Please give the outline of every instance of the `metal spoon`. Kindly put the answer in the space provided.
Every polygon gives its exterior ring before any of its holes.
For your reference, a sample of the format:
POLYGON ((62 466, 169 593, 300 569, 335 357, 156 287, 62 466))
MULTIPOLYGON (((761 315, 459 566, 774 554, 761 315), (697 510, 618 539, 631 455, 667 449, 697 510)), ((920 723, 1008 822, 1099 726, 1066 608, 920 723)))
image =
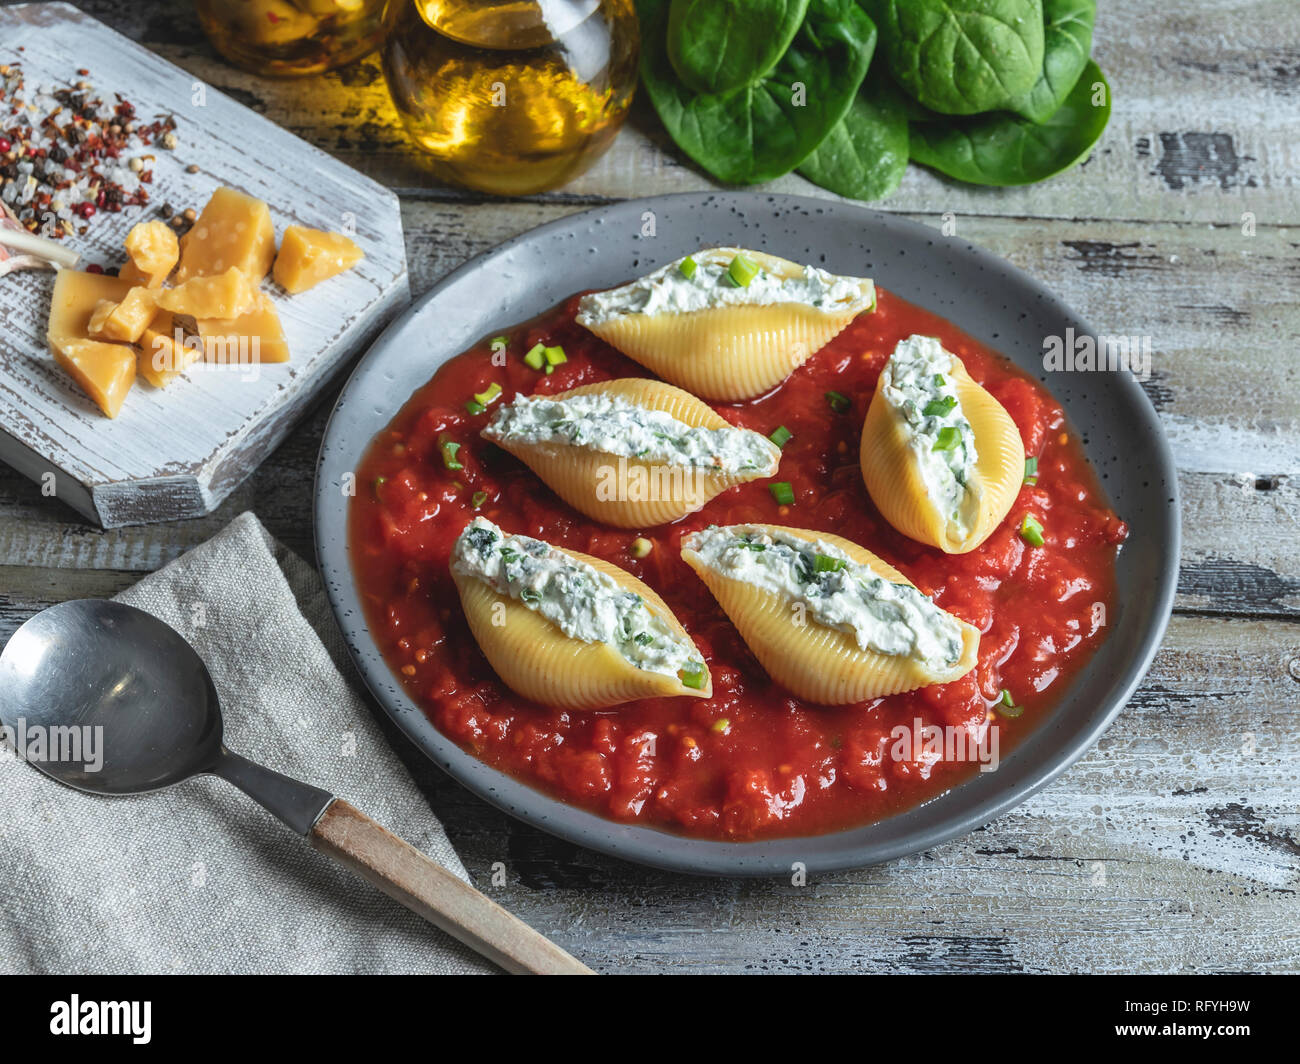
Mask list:
POLYGON ((97 795, 129 795, 161 789, 202 774, 216 775, 236 786, 321 851, 344 863, 392 898, 511 972, 591 974, 585 966, 431 859, 327 791, 313 787, 249 761, 225 748, 219 698, 204 662, 183 637, 165 623, 136 607, 105 600, 74 600, 55 605, 33 616, 15 632, 0 655, 0 722, 14 735, 39 727, 102 728, 102 764, 31 759, 31 763, 58 782, 97 795))

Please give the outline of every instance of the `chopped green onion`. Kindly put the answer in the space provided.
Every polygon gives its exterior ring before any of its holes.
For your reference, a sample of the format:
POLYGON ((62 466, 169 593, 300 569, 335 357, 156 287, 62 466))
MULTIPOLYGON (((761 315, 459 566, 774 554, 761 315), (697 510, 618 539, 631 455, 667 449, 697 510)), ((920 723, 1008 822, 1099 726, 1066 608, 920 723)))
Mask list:
POLYGON ((654 641, 654 637, 653 634, 646 632, 641 632, 634 637, 634 641, 639 645, 643 646, 648 645, 654 641))
POLYGON ((996 710, 999 715, 1010 718, 1015 718, 1022 715, 1024 707, 1015 704, 1010 692, 1006 689, 1002 689, 1000 695, 996 710))
POLYGON ((711 725, 711 730, 717 733, 724 734, 729 730, 730 722, 728 718, 720 718, 711 725))
POLYGON ((740 541, 737 545, 739 548, 759 552, 765 551, 766 547, 765 544, 747 541, 740 541))
POLYGON ((681 681, 684 686, 698 690, 704 687, 707 671, 702 663, 698 664, 693 663, 681 671, 681 681))
POLYGON ((520 598, 523 602, 535 604, 541 601, 541 594, 538 590, 531 588, 523 588, 520 592, 520 598))
POLYGON ((842 413, 846 412, 850 409, 852 404, 848 397, 836 391, 827 391, 825 394, 825 399, 835 413, 842 413))
POLYGON ((946 380, 942 374, 935 374, 932 379, 935 386, 942 387, 946 384, 946 380))
POLYGON ((685 256, 678 265, 679 272, 688 280, 693 278, 697 269, 697 264, 691 256, 685 256))
POLYGON ((774 500, 781 505, 790 505, 794 503, 795 499, 791 484, 788 482, 775 482, 769 485, 770 492, 774 500))
POLYGON ((947 451, 955 449, 960 441, 960 431, 954 426, 945 426, 938 432, 932 451, 947 451))
POLYGON ((568 361, 562 346, 549 346, 544 349, 544 356, 547 363, 552 366, 562 364, 568 361))
POLYGON ((466 411, 472 415, 483 413, 486 409, 485 405, 475 400, 468 400, 464 405, 466 411))
POLYGON ((542 370, 545 358, 546 345, 540 342, 532 347, 525 355, 523 359, 526 364, 531 368, 537 370, 542 370))
POLYGON ((929 401, 922 410, 923 417, 945 417, 957 404, 957 399, 951 395, 929 401))
POLYGON ((760 268, 757 262, 743 253, 739 253, 732 260, 728 268, 727 275, 734 285, 741 288, 747 287, 760 273, 760 268))
POLYGON ((1044 545, 1043 530, 1042 524, 1031 515, 1025 514, 1020 529, 1020 537, 1033 546, 1040 547, 1044 545))
POLYGON ((488 497, 488 492, 480 490, 474 493, 471 500, 472 508, 476 510, 482 507, 488 497))
POLYGON ((449 470, 460 470, 464 468, 463 464, 457 459, 457 453, 462 445, 445 437, 440 440, 440 448, 443 464, 449 470))
POLYGON ((1026 458, 1023 484, 1031 486, 1036 485, 1038 481, 1038 457, 1026 458))
POLYGON ((836 558, 819 553, 816 553, 814 563, 814 572, 834 572, 844 569, 846 564, 845 560, 836 558))
POLYGON ((499 336, 494 338, 490 342, 490 347, 495 348, 508 346, 510 340, 505 336, 499 336))
POLYGON ((779 447, 784 447, 785 443, 789 441, 793 435, 784 425, 777 427, 768 437, 771 442, 779 447))
POLYGON ((501 394, 502 390, 500 384, 494 381, 481 393, 474 393, 474 399, 484 407, 488 406, 492 402, 501 394))

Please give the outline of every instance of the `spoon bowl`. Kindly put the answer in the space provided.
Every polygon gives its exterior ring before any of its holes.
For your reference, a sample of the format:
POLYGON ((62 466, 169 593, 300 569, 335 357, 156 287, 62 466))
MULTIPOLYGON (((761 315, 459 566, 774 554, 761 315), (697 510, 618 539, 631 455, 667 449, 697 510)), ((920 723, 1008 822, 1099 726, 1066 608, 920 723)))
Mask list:
POLYGON ((214 769, 222 753, 222 720, 218 696, 205 664, 189 643, 164 622, 135 607, 107 600, 70 600, 40 612, 16 631, 0 655, 0 721, 13 737, 40 737, 51 753, 54 735, 67 740, 72 733, 55 729, 77 729, 76 758, 29 757, 33 765, 65 785, 97 794, 120 795, 152 791, 214 769))

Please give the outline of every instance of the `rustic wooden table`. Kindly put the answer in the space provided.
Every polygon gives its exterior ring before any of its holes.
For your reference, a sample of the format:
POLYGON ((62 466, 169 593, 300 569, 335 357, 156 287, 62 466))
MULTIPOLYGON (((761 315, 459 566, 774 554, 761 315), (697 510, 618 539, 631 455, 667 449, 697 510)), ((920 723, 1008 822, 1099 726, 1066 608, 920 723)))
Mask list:
MULTIPOLYGON (((480 887, 598 970, 609 972, 1202 972, 1300 969, 1300 375, 1297 371, 1300 133, 1300 7, 1286 0, 1101 3, 1095 55, 1114 85, 1114 119, 1087 164, 1050 182, 1020 190, 972 190, 914 169, 884 208, 939 227, 947 215, 961 233, 1045 281, 1104 332, 1152 337, 1154 374, 1146 386, 1177 452, 1184 509, 1182 568, 1175 617, 1150 675, 1099 745, 1045 792, 971 836, 886 866, 814 879, 809 885, 676 878, 597 856, 519 824, 469 795, 407 749, 408 759, 480 887), (504 862, 508 884, 491 886, 493 863, 504 862)), ((471 256, 549 219, 622 197, 711 187, 673 151, 643 112, 591 172, 561 192, 524 201, 493 201, 436 186, 401 134, 374 56, 332 76, 299 83, 258 80, 221 63, 203 39, 187 3, 84 0, 83 8, 265 115, 400 192, 414 294, 471 256)), ((336 390, 211 518, 101 532, 8 468, 0 471, 0 640, 33 611, 66 598, 112 595, 211 535, 238 513, 251 508, 284 543, 311 558, 311 491, 315 455, 336 390)), ((773 188, 822 195, 796 177, 773 188)))

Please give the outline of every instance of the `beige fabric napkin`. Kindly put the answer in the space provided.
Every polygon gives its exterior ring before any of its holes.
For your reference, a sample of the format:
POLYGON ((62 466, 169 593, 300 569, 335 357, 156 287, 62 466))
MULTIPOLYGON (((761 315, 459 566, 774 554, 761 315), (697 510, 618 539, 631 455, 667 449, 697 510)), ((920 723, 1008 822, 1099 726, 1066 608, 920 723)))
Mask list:
MULTIPOLYGON (((224 781, 206 777, 154 794, 112 799, 82 794, 54 783, 6 749, 0 757, 0 884, 0 973, 472 973, 497 969, 321 854, 224 781)), ((222 700, 227 744, 238 753, 339 795, 467 880, 465 870, 436 818, 384 738, 361 694, 314 569, 272 539, 251 513, 244 513, 219 534, 118 596, 164 620, 189 639, 208 665, 222 700)))

